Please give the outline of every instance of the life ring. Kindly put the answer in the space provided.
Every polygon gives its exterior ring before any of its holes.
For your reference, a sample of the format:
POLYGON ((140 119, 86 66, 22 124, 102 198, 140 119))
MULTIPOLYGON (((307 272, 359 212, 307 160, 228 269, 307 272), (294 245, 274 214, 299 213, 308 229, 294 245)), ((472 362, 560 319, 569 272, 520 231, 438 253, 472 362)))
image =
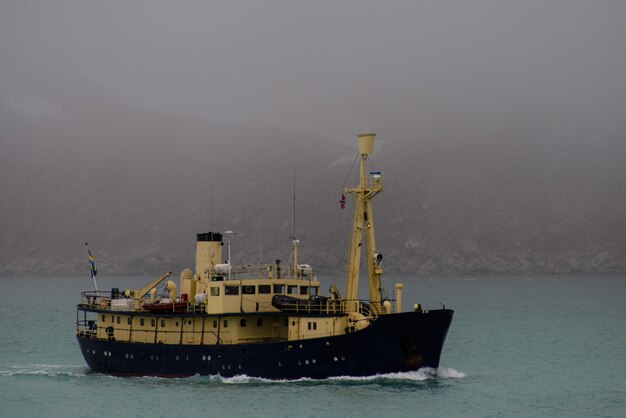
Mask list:
POLYGON ((101 308, 103 309, 107 309, 108 305, 108 301, 105 299, 104 298, 101 302, 101 308))

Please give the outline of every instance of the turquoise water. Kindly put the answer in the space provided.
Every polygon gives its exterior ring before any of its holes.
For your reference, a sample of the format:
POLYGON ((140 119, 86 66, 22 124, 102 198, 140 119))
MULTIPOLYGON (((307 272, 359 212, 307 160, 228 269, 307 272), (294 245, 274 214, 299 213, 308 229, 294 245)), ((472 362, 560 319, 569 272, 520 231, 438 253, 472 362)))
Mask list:
MULTIPOLYGON (((0 417, 122 417, 137 416, 164 417, 262 416, 283 417, 354 416, 411 417, 554 417, 589 416, 626 417, 626 276, 478 277, 403 278, 405 308, 417 301, 431 309, 444 304, 456 311, 443 353, 440 370, 360 378, 343 378, 315 381, 273 382, 250 378, 193 377, 188 379, 118 378, 89 372, 74 339, 75 306, 82 291, 92 287, 90 279, 74 277, 3 277, 0 310, 0 417)), ((100 289, 133 287, 146 282, 147 278, 117 278, 99 278, 100 289)), ((385 286, 391 288, 395 280, 388 278, 385 286)))

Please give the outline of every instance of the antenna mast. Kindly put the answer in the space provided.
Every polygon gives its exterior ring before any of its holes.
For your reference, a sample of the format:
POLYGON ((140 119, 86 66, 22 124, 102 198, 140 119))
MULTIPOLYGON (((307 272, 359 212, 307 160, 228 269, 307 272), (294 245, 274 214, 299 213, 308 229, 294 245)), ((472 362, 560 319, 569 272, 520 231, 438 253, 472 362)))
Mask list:
POLYGON ((358 135, 360 164, 359 177, 359 183, 357 187, 352 189, 344 189, 345 193, 355 194, 355 203, 353 219, 352 236, 347 269, 345 297, 347 301, 346 310, 350 312, 358 311, 357 298, 362 242, 365 235, 366 259, 368 274, 368 284, 370 303, 376 310, 380 312, 381 300, 381 293, 380 278, 382 271, 380 264, 382 258, 376 250, 374 230, 374 224, 371 199, 382 191, 382 177, 380 172, 371 173, 372 177, 366 177, 365 167, 368 156, 373 154, 375 134, 371 133, 358 135))

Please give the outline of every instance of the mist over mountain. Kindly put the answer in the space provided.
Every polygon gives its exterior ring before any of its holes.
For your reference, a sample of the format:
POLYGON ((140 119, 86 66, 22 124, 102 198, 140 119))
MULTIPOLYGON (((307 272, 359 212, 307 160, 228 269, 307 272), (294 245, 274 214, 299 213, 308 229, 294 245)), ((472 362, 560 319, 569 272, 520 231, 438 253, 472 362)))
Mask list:
POLYGON ((71 2, 4 2, 0 7, 0 191, 0 274, 88 274, 84 242, 89 242, 102 274, 153 274, 193 267, 196 232, 235 230, 233 262, 287 261, 294 233, 301 241, 299 262, 311 264, 319 275, 344 272, 352 205, 340 210, 341 188, 355 184, 354 162, 357 133, 373 131, 379 135, 371 167, 384 172, 384 193, 374 200, 377 240, 387 274, 556 273, 626 273, 626 118, 626 48, 626 3, 569 1, 543 2, 451 2, 427 4, 407 1, 296 5, 273 0, 259 5, 149 2, 87 4, 71 2), (294 179, 296 201, 294 230, 294 179))
MULTIPOLYGON (((89 95, 89 106, 82 106, 80 97, 62 97, 67 88, 60 83, 44 97, 30 97, 30 114, 5 90, 0 120, 3 128, 1 192, 2 274, 40 274, 79 273, 85 270, 84 241, 90 242, 103 274, 150 274, 193 266, 196 232, 235 230, 239 234, 233 239, 234 261, 255 262, 289 258, 293 225, 294 174, 296 189, 296 234, 301 240, 301 260, 313 264, 321 274, 343 272, 351 214, 351 201, 343 212, 338 204, 345 178, 348 186, 355 184, 355 170, 349 175, 356 151, 356 138, 352 148, 322 137, 273 129, 254 129, 215 124, 179 114, 136 108, 116 102, 88 82, 79 89, 89 95), (34 116, 32 109, 49 109, 34 116)), ((466 130, 462 137, 443 140, 422 133, 396 138, 379 135, 377 151, 371 158, 372 168, 384 171, 384 192, 375 202, 378 244, 389 273, 611 272, 624 270, 626 202, 622 160, 624 143, 606 144, 601 148, 580 142, 564 148, 530 132, 512 132, 505 138, 485 137, 485 129, 466 130), (534 135, 519 142, 513 135, 534 135)))

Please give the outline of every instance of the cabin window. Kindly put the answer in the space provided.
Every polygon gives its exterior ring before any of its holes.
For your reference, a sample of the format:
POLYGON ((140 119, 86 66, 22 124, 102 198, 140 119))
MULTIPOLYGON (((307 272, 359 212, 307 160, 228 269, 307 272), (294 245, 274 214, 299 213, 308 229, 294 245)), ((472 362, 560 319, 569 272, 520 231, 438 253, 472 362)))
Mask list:
POLYGON ((223 326, 225 329, 228 325, 228 320, 225 319, 223 322, 223 326))
POLYGON ((144 326, 144 318, 141 318, 140 321, 140 325, 143 326, 144 326))
POLYGON ((127 324, 130 325, 131 325, 131 320, 132 322, 130 315, 127 319, 127 324))
POLYGON ((313 330, 316 330, 317 328, 317 323, 315 322, 313 322, 313 330))
POLYGON ((273 285, 273 293, 276 294, 283 294, 284 292, 284 285, 280 284, 277 284, 273 285))
POLYGON ((309 287, 307 286, 301 286, 300 289, 300 295, 308 295, 308 293, 309 287))
POLYGON ((287 288, 287 294, 296 294, 298 286, 296 285, 288 285, 287 288))
POLYGON ((106 322, 105 321, 106 316, 104 315, 102 315, 102 322, 106 322))
POLYGON ((225 291, 225 295, 239 295, 239 286, 226 286, 224 287, 225 291))
POLYGON ((220 288, 218 287, 211 287, 210 290, 210 295, 213 296, 219 296, 220 294, 220 288))
POLYGON ((179 322, 177 320, 175 323, 176 328, 177 327, 179 326, 179 322))
POLYGON ((257 318, 257 326, 259 327, 263 326, 263 322, 262 318, 257 318))
POLYGON ((244 285, 246 286, 242 286, 242 294, 251 295, 249 294, 253 294, 257 293, 254 291, 256 290, 254 285, 244 285))
POLYGON ((154 327, 155 325, 155 320, 153 319, 151 319, 151 326, 154 327))
POLYGON ((244 318, 243 317, 240 321, 240 326, 242 327, 246 327, 247 323, 246 319, 244 318))
POLYGON ((119 315, 117 318, 117 324, 120 324, 121 322, 121 318, 119 315))
POLYGON ((162 319, 161 322, 161 327, 164 328, 165 326, 165 320, 162 319))
POLYGON ((312 323, 310 322, 308 322, 308 329, 311 330, 312 328, 312 323))
POLYGON ((271 286, 269 285, 259 285, 258 288, 258 293, 261 294, 270 294, 271 292, 271 286))

